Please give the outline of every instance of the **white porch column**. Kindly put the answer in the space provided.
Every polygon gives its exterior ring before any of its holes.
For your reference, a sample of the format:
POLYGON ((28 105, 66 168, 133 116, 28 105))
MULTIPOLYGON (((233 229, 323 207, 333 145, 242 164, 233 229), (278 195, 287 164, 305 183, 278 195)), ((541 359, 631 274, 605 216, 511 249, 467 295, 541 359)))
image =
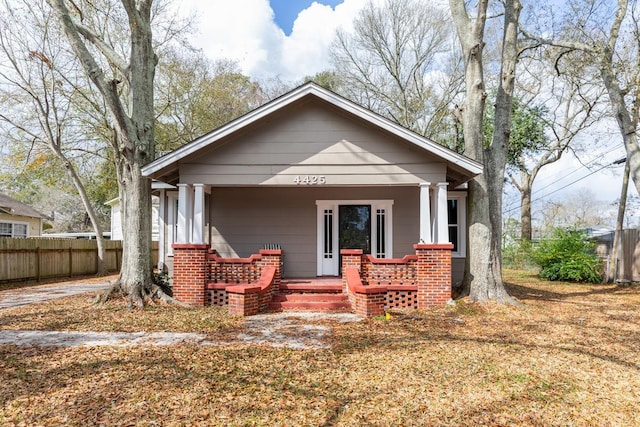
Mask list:
POLYGON ((205 215, 205 186, 202 184, 194 184, 194 200, 193 223, 193 234, 191 243, 200 244, 205 243, 205 223, 204 219, 205 215))
POLYGON ((191 243, 192 233, 193 209, 193 192, 190 184, 178 184, 177 186, 179 191, 178 200, 178 225, 176 241, 175 243, 191 243))
POLYGON ((447 198, 447 189, 448 183, 437 183, 437 192, 436 196, 437 204, 436 222, 437 232, 437 243, 449 243, 448 219, 447 198))
POLYGON ((420 184, 420 243, 432 243, 431 222, 431 217, 430 212, 431 208, 430 193, 430 187, 431 183, 425 182, 420 184))
POLYGON ((158 224, 159 228, 158 245, 158 262, 157 267, 159 271, 163 271, 164 266, 165 262, 166 252, 165 246, 166 242, 167 223, 166 218, 167 205, 166 200, 166 191, 162 188, 159 193, 159 201, 158 224))

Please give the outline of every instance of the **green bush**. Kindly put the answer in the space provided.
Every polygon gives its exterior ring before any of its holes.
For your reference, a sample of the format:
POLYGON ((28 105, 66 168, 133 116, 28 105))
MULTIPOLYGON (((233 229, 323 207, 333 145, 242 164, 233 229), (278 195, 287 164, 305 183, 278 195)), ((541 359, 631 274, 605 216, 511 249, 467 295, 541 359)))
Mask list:
POLYGON ((561 280, 596 283, 601 281, 602 265, 594 250, 595 244, 588 239, 585 231, 555 229, 550 237, 542 240, 534 252, 534 260, 541 268, 540 277, 547 280, 561 280))
POLYGON ((526 241, 512 241, 514 242, 505 243, 502 249, 502 263, 504 267, 514 269, 527 270, 535 268, 532 259, 532 246, 530 242, 526 241))

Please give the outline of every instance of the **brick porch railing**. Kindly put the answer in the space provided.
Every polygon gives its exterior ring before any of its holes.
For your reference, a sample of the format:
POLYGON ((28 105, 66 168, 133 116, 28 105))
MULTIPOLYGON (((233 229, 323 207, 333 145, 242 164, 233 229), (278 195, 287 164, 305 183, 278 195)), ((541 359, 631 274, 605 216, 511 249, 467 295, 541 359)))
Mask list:
POLYGON ((451 299, 451 252, 453 244, 415 244, 416 255, 410 255, 400 259, 376 259, 369 255, 363 255, 361 250, 342 249, 342 271, 343 285, 357 314, 367 317, 380 315, 393 308, 406 308, 423 309, 431 306, 444 304, 451 299), (360 272, 356 281, 353 270, 360 272), (347 275, 348 269, 353 271, 347 275))
MULTIPOLYGON (((369 255, 363 255, 361 250, 342 249, 341 253, 343 290, 347 293, 352 306, 356 313, 366 317, 379 315, 390 309, 399 308, 423 309, 430 306, 444 304, 451 299, 451 244, 415 244, 416 254, 399 259, 377 259, 369 255)), ((249 315, 266 310, 273 296, 279 292, 282 268, 282 250, 263 250, 247 258, 222 258, 207 245, 175 244, 174 249, 174 270, 173 287, 174 297, 193 306, 216 305, 228 305, 234 314, 249 315), (273 273, 266 284, 264 273, 266 267, 273 268, 273 273), (242 294, 242 304, 239 298, 242 294)))

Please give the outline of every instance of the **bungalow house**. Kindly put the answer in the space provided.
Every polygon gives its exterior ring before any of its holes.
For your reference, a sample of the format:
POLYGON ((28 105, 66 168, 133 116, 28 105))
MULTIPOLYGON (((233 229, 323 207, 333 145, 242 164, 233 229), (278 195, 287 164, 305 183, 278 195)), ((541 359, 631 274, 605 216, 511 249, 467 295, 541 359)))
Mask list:
POLYGON ((0 193, 0 237, 36 237, 42 234, 44 216, 33 208, 10 197, 0 193))
MULTIPOLYGON (((159 197, 160 261, 174 277, 174 295, 196 305, 215 303, 222 293, 225 283, 259 283, 269 257, 276 256, 275 288, 270 294, 290 290, 292 281, 313 278, 334 278, 348 292, 346 269, 351 268, 361 274, 351 273, 356 288, 370 293, 369 285, 392 286, 418 286, 421 265, 416 261, 422 252, 444 253, 443 299, 450 298, 451 281, 461 280, 465 253, 466 182, 483 171, 480 164, 400 126, 313 83, 307 83, 145 166, 142 174, 164 185, 156 193, 159 197), (253 262, 263 266, 252 273, 245 267, 237 278, 223 277, 225 271, 238 271, 238 265, 253 262), (186 282, 196 283, 197 292, 184 288, 186 282)), ((223 302, 230 304, 231 293, 227 292, 223 302)))

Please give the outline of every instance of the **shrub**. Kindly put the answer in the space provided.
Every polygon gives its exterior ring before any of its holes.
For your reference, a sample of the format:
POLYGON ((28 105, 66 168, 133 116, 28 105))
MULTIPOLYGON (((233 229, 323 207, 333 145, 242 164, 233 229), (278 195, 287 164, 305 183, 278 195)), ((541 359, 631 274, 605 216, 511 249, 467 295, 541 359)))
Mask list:
POLYGON ((549 280, 563 280, 596 283, 601 281, 602 264, 594 251, 595 244, 589 240, 584 231, 555 229, 550 237, 542 240, 534 252, 534 260, 541 268, 540 277, 549 280))
POLYGON ((509 243, 505 243, 502 249, 502 263, 504 267, 523 270, 531 269, 535 267, 532 260, 532 246, 530 242, 526 241, 514 241, 509 243))

